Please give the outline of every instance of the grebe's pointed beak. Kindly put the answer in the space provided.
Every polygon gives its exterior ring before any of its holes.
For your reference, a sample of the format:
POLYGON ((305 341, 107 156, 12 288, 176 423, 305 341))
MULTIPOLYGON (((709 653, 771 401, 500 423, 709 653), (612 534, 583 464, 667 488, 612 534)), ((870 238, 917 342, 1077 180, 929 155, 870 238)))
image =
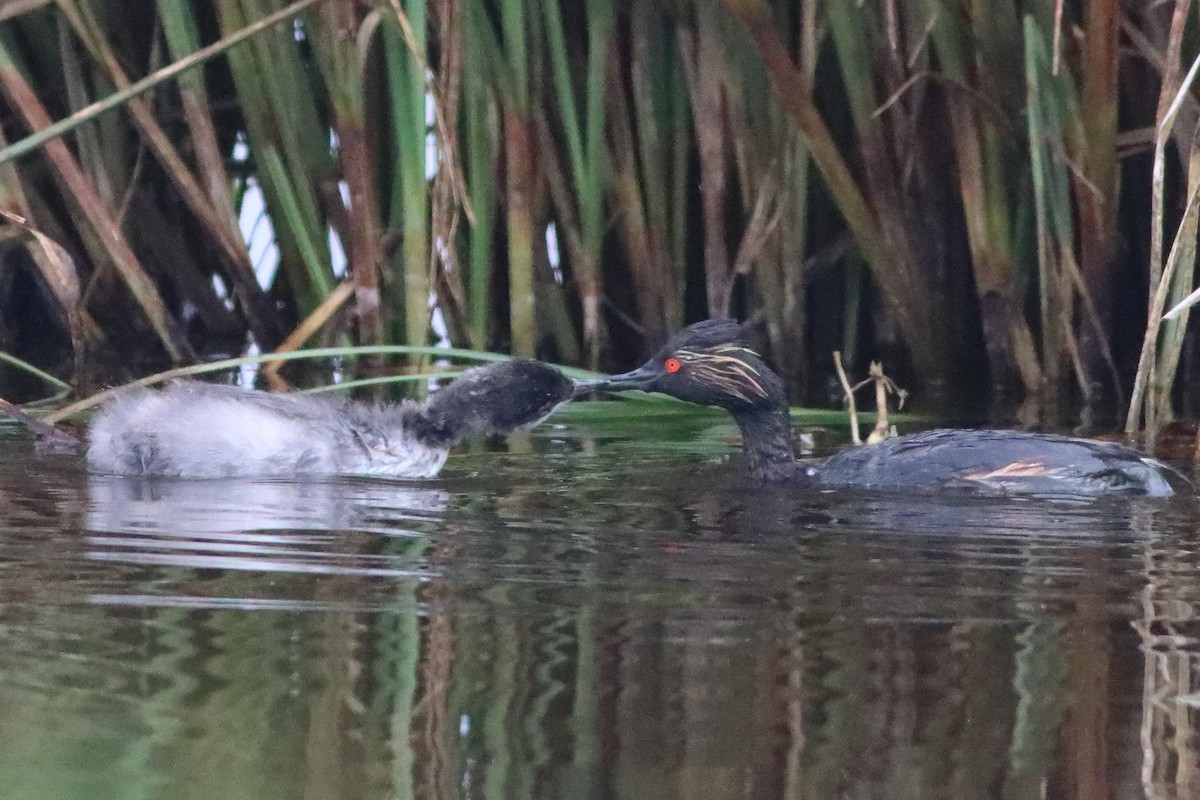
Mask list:
POLYGON ((651 386, 659 376, 656 371, 641 367, 629 372, 600 379, 575 382, 575 396, 596 391, 618 391, 633 390, 652 391, 651 386))
POLYGON ((604 379, 593 379, 589 380, 573 380, 574 387, 572 399, 577 399, 600 389, 604 383, 604 379))

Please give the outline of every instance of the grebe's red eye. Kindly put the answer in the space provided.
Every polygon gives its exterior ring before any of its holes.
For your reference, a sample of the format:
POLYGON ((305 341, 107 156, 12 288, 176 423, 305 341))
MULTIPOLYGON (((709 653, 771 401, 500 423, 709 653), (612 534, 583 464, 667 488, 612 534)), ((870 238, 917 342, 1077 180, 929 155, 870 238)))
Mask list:
POLYGON ((667 372, 672 374, 678 372, 682 367, 681 361, 673 357, 665 359, 664 368, 667 372))

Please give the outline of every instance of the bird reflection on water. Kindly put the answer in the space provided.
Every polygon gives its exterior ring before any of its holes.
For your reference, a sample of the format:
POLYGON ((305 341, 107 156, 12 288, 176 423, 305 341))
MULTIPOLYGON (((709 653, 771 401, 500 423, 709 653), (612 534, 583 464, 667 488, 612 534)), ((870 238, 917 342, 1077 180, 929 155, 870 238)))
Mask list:
POLYGON ((541 430, 530 453, 496 452, 455 457, 443 478, 415 484, 363 480, 253 483, 240 498, 226 483, 100 478, 30 460, 0 459, 0 486, 9 511, 0 530, 0 698, 21 734, 0 742, 0 770, 9 785, 152 785, 164 800, 200 796, 482 797, 543 798, 849 797, 894 800, 1030 800, 1046 797, 1194 797, 1188 765, 1199 763, 1196 737, 1176 735, 1200 676, 1200 558, 1192 504, 1136 499, 1075 505, 964 496, 908 498, 859 492, 787 493, 754 483, 723 462, 724 443, 707 453, 647 458, 644 442, 609 440, 588 455, 573 444, 578 432, 541 430), (65 752, 99 752, 96 764, 56 756, 65 752), (34 740, 50 760, 19 746, 34 740))
POLYGON ((88 480, 88 508, 86 522, 92 547, 89 557, 126 563, 296 573, 331 573, 402 577, 420 573, 374 554, 348 554, 338 536, 361 539, 364 534, 419 538, 422 529, 436 523, 449 504, 449 496, 441 489, 386 481, 321 479, 233 480, 195 481, 181 479, 91 475, 88 480))

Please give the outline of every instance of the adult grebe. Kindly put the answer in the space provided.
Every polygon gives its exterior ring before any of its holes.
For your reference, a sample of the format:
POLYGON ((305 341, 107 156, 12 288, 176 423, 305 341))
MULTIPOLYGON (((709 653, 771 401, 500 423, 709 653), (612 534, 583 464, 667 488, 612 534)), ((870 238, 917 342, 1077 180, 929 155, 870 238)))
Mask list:
POLYGON ((782 381, 742 339, 739 325, 731 320, 711 320, 690 326, 673 337, 660 352, 635 371, 580 385, 581 389, 614 390, 636 389, 666 394, 689 402, 720 407, 730 412, 740 428, 750 475, 765 481, 785 481, 817 487, 849 487, 896 490, 970 489, 987 493, 1083 497, 1110 495, 1173 495, 1173 484, 1185 486, 1187 482, 1167 465, 1122 445, 1049 434, 986 430, 937 430, 885 440, 881 443, 850 449, 822 460, 797 462, 792 449, 788 421, 788 409, 782 381))
POLYGON ((371 405, 340 398, 294 394, 276 394, 188 381, 173 383, 161 391, 141 390, 118 396, 98 413, 89 431, 88 463, 92 470, 109 474, 173 476, 191 478, 350 474, 398 477, 432 477, 439 472, 452 446, 468 434, 506 433, 538 423, 573 395, 574 383, 552 367, 533 360, 515 359, 472 368, 421 403, 406 401, 397 405, 371 405))

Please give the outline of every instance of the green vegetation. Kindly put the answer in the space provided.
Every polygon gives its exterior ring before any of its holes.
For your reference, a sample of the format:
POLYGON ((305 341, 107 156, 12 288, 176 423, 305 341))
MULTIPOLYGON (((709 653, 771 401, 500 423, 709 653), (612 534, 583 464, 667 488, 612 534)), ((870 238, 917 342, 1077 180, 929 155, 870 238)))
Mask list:
MULTIPOLYGON (((841 349, 853 373, 880 357, 923 406, 966 400, 977 409, 1013 400, 1050 423, 1075 401, 1121 409, 1132 393, 1128 427, 1158 427, 1194 394, 1176 386, 1188 313, 1156 322, 1191 291, 1200 165, 1195 133, 1199 113, 1186 67, 1195 52, 1191 2, 924 0, 910 3, 795 0, 679 0, 652 2, 529 0, 212 0, 61 0, 13 4, 0 10, 0 211, 8 214, 0 274, 0 350, 85 389, 220 355, 305 347, 432 344, 434 312, 455 347, 507 351, 596 368, 635 363, 685 321, 718 314, 750 319, 796 399, 823 402, 831 351, 841 349), (244 244, 245 200, 259 193, 280 262, 264 288, 244 244)), ((24 376, 30 396, 44 383, 4 366, 2 393, 24 376)))

